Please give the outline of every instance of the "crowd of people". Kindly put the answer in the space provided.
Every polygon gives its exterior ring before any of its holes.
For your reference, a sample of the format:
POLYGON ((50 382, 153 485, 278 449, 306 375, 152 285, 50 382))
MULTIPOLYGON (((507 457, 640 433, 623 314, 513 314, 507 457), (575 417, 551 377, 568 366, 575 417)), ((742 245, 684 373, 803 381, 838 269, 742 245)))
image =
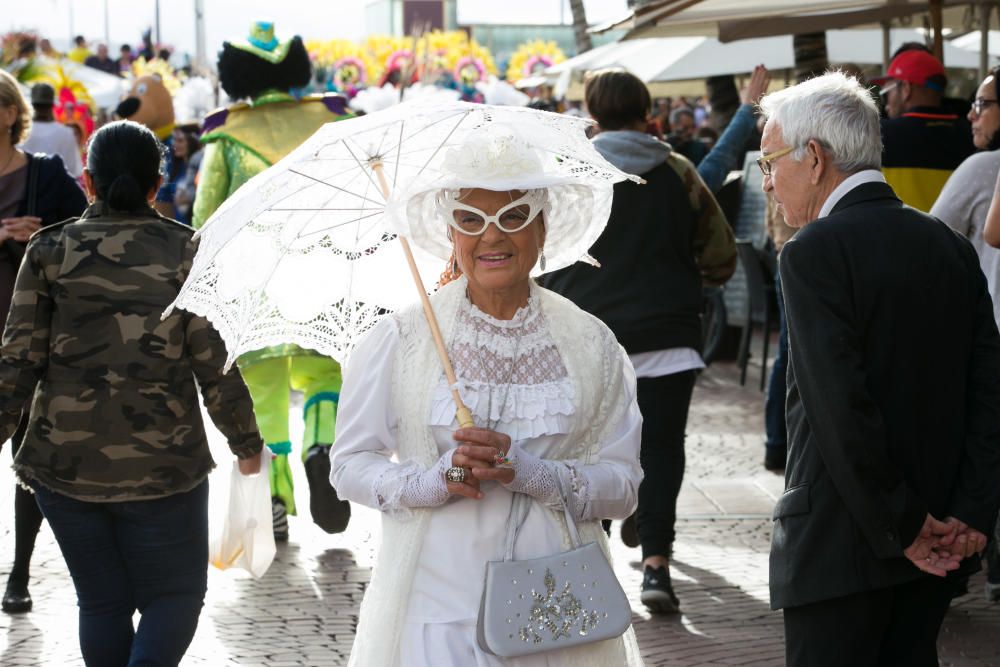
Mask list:
MULTIPOLYGON (((641 665, 632 631, 596 644, 548 650, 509 660, 486 649, 481 631, 482 569, 489 560, 539 558, 561 551, 573 532, 604 547, 616 519, 625 545, 642 548, 641 602, 655 614, 682 611, 670 577, 678 495, 684 474, 686 422, 701 359, 703 287, 724 285, 737 269, 736 238, 715 196, 748 150, 759 150, 773 252, 778 253, 779 344, 765 402, 764 468, 786 472, 786 490, 776 505, 770 579, 772 607, 783 609, 789 665, 932 665, 943 615, 988 554, 987 597, 1000 601, 1000 486, 1000 133, 1000 68, 990 72, 969 102, 946 97, 945 67, 920 44, 896 52, 875 93, 856 78, 834 71, 770 94, 767 69, 755 67, 726 126, 713 126, 705 100, 653 99, 643 81, 624 70, 593 71, 585 81, 583 110, 552 108, 592 117, 593 165, 614 177, 613 187, 545 174, 516 131, 489 148, 511 173, 460 173, 407 201, 407 222, 447 266, 432 300, 460 382, 451 386, 440 370, 421 308, 385 316, 354 351, 350 366, 289 343, 244 354, 230 371, 221 339, 205 318, 178 310, 160 320, 191 270, 197 230, 253 177, 272 167, 326 123, 350 123, 355 113, 342 94, 300 95, 314 74, 302 39, 279 40, 271 23, 257 22, 246 41, 225 42, 218 59, 219 84, 234 104, 193 125, 148 118, 150 91, 141 83, 85 144, 55 118, 56 88, 36 82, 26 100, 14 76, 0 70, 0 312, 6 319, 0 363, 0 439, 10 438, 16 474, 14 559, 2 601, 6 613, 30 612, 30 558, 42 518, 48 519, 77 589, 82 657, 87 665, 178 664, 194 635, 207 587, 207 478, 211 465, 197 393, 248 476, 269 456, 273 536, 289 539, 287 516, 295 513, 289 392, 303 393, 304 459, 312 519, 329 534, 345 530, 353 501, 384 513, 383 547, 361 614, 353 660, 357 665, 641 665), (458 383, 477 426, 461 426, 448 407, 458 383), (508 542, 510 521, 517 522, 517 548, 508 542), (581 252, 579 238, 597 239, 581 252)), ((113 74, 131 66, 130 47, 116 60, 79 37, 68 58, 113 74)), ((556 105, 543 92, 532 107, 556 105)))

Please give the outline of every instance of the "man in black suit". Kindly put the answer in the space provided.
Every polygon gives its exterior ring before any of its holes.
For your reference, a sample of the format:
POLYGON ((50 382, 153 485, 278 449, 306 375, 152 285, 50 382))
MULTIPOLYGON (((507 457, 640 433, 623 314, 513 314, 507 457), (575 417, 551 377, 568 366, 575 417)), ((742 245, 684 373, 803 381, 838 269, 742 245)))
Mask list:
POLYGON ((766 97, 760 104, 766 118, 760 163, 766 192, 772 192, 788 225, 802 228, 784 247, 779 261, 789 332, 787 420, 789 440, 786 489, 775 508, 770 570, 771 606, 784 609, 788 665, 903 666, 937 665, 936 638, 950 599, 949 573, 975 571, 1000 497, 1000 344, 987 287, 972 246, 936 219, 903 205, 882 177, 878 111, 869 93, 855 80, 833 72, 766 97))

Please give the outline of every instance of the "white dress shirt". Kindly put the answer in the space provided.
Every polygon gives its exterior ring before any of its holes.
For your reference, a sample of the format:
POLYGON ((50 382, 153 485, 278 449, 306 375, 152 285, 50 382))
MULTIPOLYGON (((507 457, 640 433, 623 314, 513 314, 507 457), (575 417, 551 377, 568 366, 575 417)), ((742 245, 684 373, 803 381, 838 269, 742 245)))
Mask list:
POLYGON ((867 169, 853 174, 847 178, 832 191, 821 208, 817 218, 822 218, 828 216, 839 201, 848 193, 857 187, 863 184, 876 182, 885 183, 885 179, 881 171, 872 169, 867 169))

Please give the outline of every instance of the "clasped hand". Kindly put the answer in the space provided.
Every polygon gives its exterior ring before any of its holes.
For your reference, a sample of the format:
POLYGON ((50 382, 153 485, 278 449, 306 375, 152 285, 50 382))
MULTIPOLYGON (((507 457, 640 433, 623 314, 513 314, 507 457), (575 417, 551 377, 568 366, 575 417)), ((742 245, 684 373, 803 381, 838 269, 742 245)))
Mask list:
POLYGON ((0 220, 0 241, 11 239, 21 242, 27 242, 33 233, 41 228, 41 218, 33 216, 8 217, 0 220))
POLYGON ((943 577, 950 571, 958 569, 962 560, 981 552, 985 549, 987 538, 983 533, 969 526, 955 517, 948 517, 942 522, 928 514, 918 535, 912 544, 904 550, 904 554, 918 569, 933 575, 943 577))
POLYGON ((482 428, 466 428, 455 431, 453 437, 459 444, 452 457, 452 466, 465 468, 466 473, 465 482, 446 482, 449 493, 479 500, 484 496, 480 488, 480 481, 494 480, 503 484, 508 484, 513 481, 515 474, 513 469, 497 463, 498 455, 506 456, 511 446, 510 438, 505 434, 482 428))

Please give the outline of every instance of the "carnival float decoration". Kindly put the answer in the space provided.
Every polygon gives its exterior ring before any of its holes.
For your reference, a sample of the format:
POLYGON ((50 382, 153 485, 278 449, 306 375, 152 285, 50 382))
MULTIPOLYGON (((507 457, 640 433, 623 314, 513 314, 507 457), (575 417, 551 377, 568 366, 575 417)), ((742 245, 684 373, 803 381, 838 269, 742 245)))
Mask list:
POLYGON ((378 62, 365 48, 345 39, 335 39, 326 41, 316 40, 305 41, 305 45, 314 66, 314 80, 321 92, 338 92, 352 99, 359 91, 378 82, 382 69, 378 62))
POLYGON ((2 37, 2 59, 0 63, 21 83, 29 87, 37 83, 46 83, 52 86, 60 100, 64 91, 68 91, 76 103, 85 105, 93 112, 97 108, 85 84, 72 74, 76 67, 69 67, 68 59, 54 58, 41 54, 38 49, 39 38, 35 33, 20 31, 12 31, 2 37))
POLYGON ((70 88, 63 88, 57 91, 57 101, 53 108, 54 117, 56 121, 69 127, 73 130, 79 147, 85 158, 86 143, 96 127, 90 105, 80 102, 70 88))
POLYGON ((509 60, 506 77, 508 81, 516 84, 518 80, 542 75, 546 69, 565 60, 566 56, 556 43, 552 41, 536 40, 520 44, 509 60))

